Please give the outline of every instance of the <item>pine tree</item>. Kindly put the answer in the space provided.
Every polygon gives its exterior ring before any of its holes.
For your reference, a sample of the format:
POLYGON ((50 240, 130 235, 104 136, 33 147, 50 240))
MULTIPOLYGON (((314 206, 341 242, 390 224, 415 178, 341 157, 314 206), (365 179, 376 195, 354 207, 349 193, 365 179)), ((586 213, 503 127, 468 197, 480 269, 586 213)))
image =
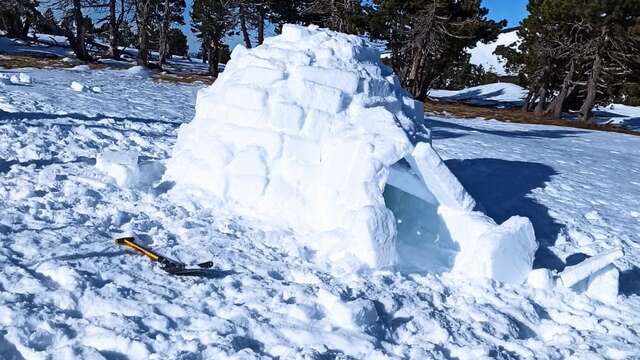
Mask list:
POLYGON ((65 11, 61 28, 68 40, 74 53, 79 60, 88 61, 93 60, 87 49, 86 43, 87 37, 87 33, 85 17, 82 9, 90 4, 88 0, 57 0, 54 5, 65 11))
POLYGON ((304 3, 303 17, 306 22, 316 24, 323 27, 329 28, 336 31, 355 34, 361 32, 365 25, 365 14, 363 6, 359 0, 309 0, 304 3))
POLYGON ((38 10, 39 1, 33 0, 2 0, 0 3, 0 29, 6 31, 8 37, 21 38, 26 39, 32 25, 42 21, 42 16, 38 10))
POLYGON ((149 46, 151 26, 151 18, 153 7, 157 0, 136 0, 136 22, 138 30, 138 45, 137 64, 143 66, 149 66, 149 46))
POLYGON ((169 31, 168 41, 169 55, 175 55, 184 57, 188 56, 188 45, 187 38, 183 32, 179 29, 174 28, 169 31))
POLYGON ((42 18, 37 23, 37 31, 42 33, 51 34, 57 34, 57 29, 56 20, 53 12, 50 6, 44 13, 42 18))
POLYGON ((276 33, 281 33, 283 25, 288 23, 295 24, 304 23, 302 13, 304 9, 304 4, 305 0, 267 0, 266 3, 267 17, 270 23, 274 24, 276 33))
POLYGON ((191 16, 192 20, 192 28, 197 35, 202 41, 203 48, 206 50, 209 73, 214 76, 218 76, 218 66, 222 44, 222 40, 227 33, 232 29, 234 23, 229 0, 194 0, 191 16))
POLYGON ((161 65, 165 63, 167 57, 170 53, 169 37, 171 28, 171 24, 176 23, 182 25, 184 24, 184 19, 183 15, 186 5, 184 0, 162 0, 159 4, 158 12, 160 17, 158 36, 158 42, 159 64, 161 65))
POLYGON ((489 10, 481 7, 479 0, 435 0, 431 1, 375 0, 374 5, 367 13, 374 13, 367 20, 371 33, 375 38, 385 41, 391 54, 390 64, 398 75, 404 87, 415 97, 424 98, 428 90, 436 80, 446 75, 450 69, 464 62, 465 48, 472 47, 479 41, 490 41, 496 39, 499 32, 506 22, 496 22, 485 18, 489 10))
POLYGON ((530 0, 528 6, 530 15, 523 21, 519 34, 523 41, 517 49, 498 48, 496 52, 507 58, 508 66, 523 73, 529 90, 529 95, 522 109, 529 111, 533 109, 537 115, 551 114, 558 119, 567 108, 569 99, 579 102, 579 118, 585 122, 591 119, 593 106, 611 101, 622 91, 624 80, 633 75, 633 68, 638 62, 638 54, 640 47, 640 16, 640 0, 530 0))
POLYGON ((123 34, 124 28, 128 27, 127 21, 131 11, 135 4, 135 0, 107 0, 106 6, 108 9, 108 14, 106 18, 108 30, 108 41, 109 43, 108 56, 115 59, 120 59, 120 53, 119 46, 123 45, 123 34))

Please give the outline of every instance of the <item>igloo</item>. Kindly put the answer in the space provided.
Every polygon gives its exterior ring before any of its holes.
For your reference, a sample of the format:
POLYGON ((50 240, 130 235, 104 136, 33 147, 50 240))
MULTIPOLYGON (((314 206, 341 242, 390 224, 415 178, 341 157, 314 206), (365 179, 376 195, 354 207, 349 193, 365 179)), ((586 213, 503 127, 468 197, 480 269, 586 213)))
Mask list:
POLYGON ((237 45, 225 70, 213 84, 198 93, 194 120, 180 127, 172 157, 168 160, 165 178, 176 183, 172 191, 197 199, 202 205, 222 209, 235 215, 265 221, 271 225, 290 230, 319 257, 329 262, 355 263, 372 268, 392 267, 404 271, 451 272, 512 282, 522 282, 531 270, 536 243, 532 226, 528 219, 516 216, 499 225, 475 209, 475 202, 449 170, 430 144, 430 133, 424 119, 422 103, 411 98, 392 71, 380 61, 379 52, 362 38, 309 26, 284 25, 281 35, 266 39, 263 45, 250 49, 237 45))

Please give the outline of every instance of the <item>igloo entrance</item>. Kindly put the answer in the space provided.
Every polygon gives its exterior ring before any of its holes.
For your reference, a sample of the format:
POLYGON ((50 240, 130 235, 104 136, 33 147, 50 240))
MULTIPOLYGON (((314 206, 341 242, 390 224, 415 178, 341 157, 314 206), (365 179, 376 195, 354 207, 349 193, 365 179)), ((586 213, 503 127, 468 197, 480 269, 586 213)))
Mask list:
POLYGON ((389 178, 384 190, 383 195, 386 207, 393 212, 396 220, 398 265, 399 270, 409 272, 447 272, 451 270, 454 264, 455 258, 460 248, 453 240, 443 220, 438 214, 438 202, 419 177, 411 168, 405 159, 391 167, 389 178))

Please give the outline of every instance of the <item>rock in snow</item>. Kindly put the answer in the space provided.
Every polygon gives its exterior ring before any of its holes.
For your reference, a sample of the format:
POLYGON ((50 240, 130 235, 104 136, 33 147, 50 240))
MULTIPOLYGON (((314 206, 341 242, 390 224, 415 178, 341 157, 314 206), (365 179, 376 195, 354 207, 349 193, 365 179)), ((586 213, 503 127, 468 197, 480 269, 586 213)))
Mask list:
POLYGON ((515 217, 498 226, 484 214, 473 211, 475 203, 430 145, 430 136, 423 117, 423 104, 410 98, 390 68, 381 63, 378 51, 363 39, 310 26, 284 25, 282 35, 265 40, 264 44, 254 49, 235 48, 224 72, 213 85, 199 92, 193 122, 181 126, 171 159, 167 163, 166 179, 177 183, 172 192, 178 196, 196 197, 205 206, 222 207, 239 216, 257 218, 294 231, 320 257, 334 263, 387 267, 392 266, 413 271, 452 271, 471 277, 479 276, 520 283, 527 278, 537 246, 531 224, 526 218, 515 217))

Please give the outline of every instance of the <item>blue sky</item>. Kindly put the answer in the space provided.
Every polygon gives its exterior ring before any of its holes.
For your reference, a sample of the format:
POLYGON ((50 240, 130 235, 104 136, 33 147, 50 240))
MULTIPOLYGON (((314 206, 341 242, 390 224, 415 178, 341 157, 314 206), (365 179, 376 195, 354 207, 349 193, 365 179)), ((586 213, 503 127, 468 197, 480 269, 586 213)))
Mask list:
POLYGON ((517 26, 521 20, 526 16, 527 12, 526 7, 528 0, 483 0, 482 5, 490 10, 488 17, 497 20, 507 19, 509 27, 517 26))
MULTIPOLYGON (((508 20, 508 27, 517 26, 520 21, 525 17, 527 12, 526 9, 527 0, 483 0, 482 4, 490 10, 488 15, 489 19, 500 20, 504 19, 508 20)), ((191 21, 190 16, 192 0, 187 0, 187 8, 185 12, 185 17, 186 25, 182 28, 188 38, 190 50, 191 53, 196 53, 200 48, 199 40, 191 33, 190 26, 191 21)), ((237 37, 229 38, 225 41, 232 48, 243 40, 238 35, 237 37)), ((268 36, 273 34, 267 34, 268 36)))

